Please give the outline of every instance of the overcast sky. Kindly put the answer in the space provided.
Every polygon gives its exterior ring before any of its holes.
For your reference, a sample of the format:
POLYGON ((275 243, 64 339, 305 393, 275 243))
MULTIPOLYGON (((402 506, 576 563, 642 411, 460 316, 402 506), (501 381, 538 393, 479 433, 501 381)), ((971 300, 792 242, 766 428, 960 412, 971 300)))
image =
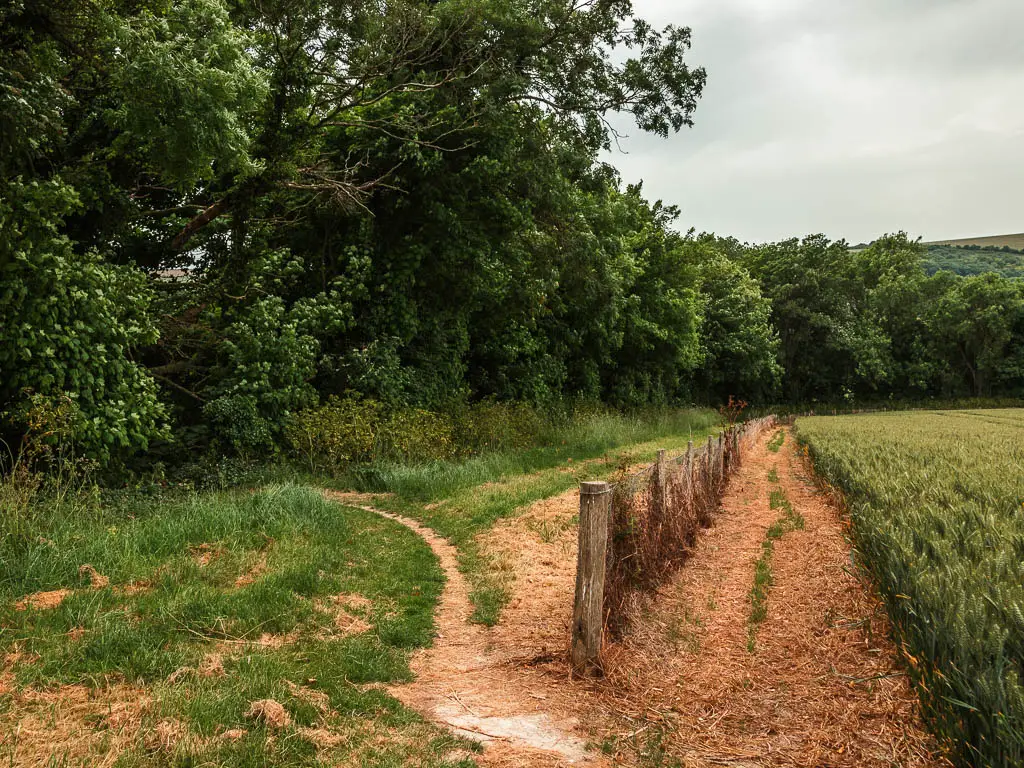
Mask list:
POLYGON ((673 23, 692 27, 694 43, 689 62, 706 68, 709 80, 695 115, 695 127, 663 140, 631 129, 622 149, 607 157, 629 183, 643 178, 646 196, 681 206, 680 225, 756 242, 820 232, 855 243, 902 229, 928 240, 1024 232, 1024 0, 634 0, 635 13, 660 26, 673 23))

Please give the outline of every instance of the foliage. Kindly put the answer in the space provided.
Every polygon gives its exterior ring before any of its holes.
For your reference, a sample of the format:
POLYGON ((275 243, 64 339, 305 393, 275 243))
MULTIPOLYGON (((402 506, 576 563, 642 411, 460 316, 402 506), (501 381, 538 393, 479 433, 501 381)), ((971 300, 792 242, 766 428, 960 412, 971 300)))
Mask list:
POLYGON ((14 179, 3 184, 4 197, 0 201, 0 365, 0 408, 9 412, 11 437, 20 435, 26 426, 20 417, 28 394, 72 399, 80 416, 69 429, 68 439, 76 443, 80 454, 105 464, 132 451, 146 448, 150 440, 164 433, 165 408, 159 400, 153 378, 133 360, 133 351, 156 340, 155 327, 147 311, 151 295, 141 273, 107 263, 94 252, 77 253, 59 229, 62 219, 78 206, 78 198, 69 187, 57 181, 38 183, 14 179))
POLYGON ((994 273, 1006 278, 1024 278, 1024 250, 1012 248, 1008 246, 996 247, 929 245, 924 262, 925 272, 930 275, 940 271, 946 271, 965 276, 994 273))
POLYGON ((369 461, 374 458, 381 415, 380 403, 373 401, 362 401, 351 398, 344 399, 332 398, 325 405, 298 413, 290 421, 285 430, 285 436, 292 450, 314 471, 333 472, 354 461, 369 461))
POLYGON ((691 32, 683 25, 655 29, 624 0, 567 4, 559 0, 399 0, 395 2, 172 0, 110 2, 40 0, 8 3, 0 12, 0 320, 0 410, 16 412, 27 391, 75 398, 83 415, 81 449, 111 469, 146 469, 140 451, 175 464, 203 451, 257 458, 275 454, 286 430, 304 433, 292 443, 333 445, 335 467, 367 452, 338 445, 333 411, 300 424, 294 416, 334 397, 373 400, 384 408, 372 455, 435 461, 471 450, 527 445, 545 431, 526 411, 480 411, 481 419, 461 418, 479 403, 519 403, 552 412, 582 399, 626 409, 722 402, 732 393, 756 403, 942 396, 1019 394, 1024 368, 1024 319, 1020 290, 999 278, 925 277, 922 246, 898 233, 857 252, 821 236, 756 246, 675 231, 679 211, 646 197, 599 159, 616 138, 609 115, 627 114, 643 130, 662 137, 692 124, 706 73, 688 63, 691 32), (476 434, 489 419, 506 427, 476 434))
POLYGON ((280 297, 270 297, 259 301, 244 310, 235 322, 226 328, 220 345, 217 384, 211 388, 216 396, 203 409, 213 425, 235 450, 268 450, 278 429, 293 412, 316 402, 317 394, 310 382, 315 372, 318 341, 304 331, 294 312, 287 312, 280 297))
POLYGON ((816 471, 846 494, 856 548, 875 580, 884 599, 931 729, 946 741, 958 765, 967 766, 1013 766, 1024 761, 1024 560, 1021 506, 1024 501, 1024 487, 1018 467, 1024 458, 1024 413, 1020 410, 929 412, 800 419, 797 424, 799 439, 807 444, 816 471))
POLYGON ((755 247, 731 246, 734 257, 748 266, 772 301, 772 322, 780 335, 784 395, 789 402, 877 401, 886 397, 899 398, 1018 395, 1020 387, 1023 297, 1020 281, 1005 279, 993 274, 964 278, 941 272, 927 278, 922 268, 923 246, 900 234, 884 236, 862 250, 850 251, 843 242, 831 242, 820 236, 755 247))
POLYGON ((742 265, 730 259, 711 238, 705 236, 691 243, 692 258, 697 262, 700 290, 704 305, 701 328, 702 364, 694 375, 699 393, 710 402, 719 401, 738 392, 746 399, 767 402, 778 390, 783 370, 777 359, 780 344, 777 331, 771 321, 771 301, 762 294, 761 286, 742 265))

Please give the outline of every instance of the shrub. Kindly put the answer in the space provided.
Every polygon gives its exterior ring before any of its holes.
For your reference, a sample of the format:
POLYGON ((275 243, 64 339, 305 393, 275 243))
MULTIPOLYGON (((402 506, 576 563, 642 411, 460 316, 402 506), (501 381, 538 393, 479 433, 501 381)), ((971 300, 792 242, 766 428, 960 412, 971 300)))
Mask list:
POLYGON ((235 452, 244 455, 267 452, 273 449, 273 438, 271 426, 267 419, 261 414, 256 397, 250 394, 232 394, 219 397, 206 405, 203 410, 215 432, 223 442, 235 452))
POLYGON ((300 312, 288 310, 279 296, 262 299, 240 311, 237 319, 227 327, 218 349, 219 363, 214 372, 213 381, 206 394, 213 398, 204 410, 211 419, 215 433, 229 445, 242 452, 270 450, 294 411, 317 404, 317 394, 310 381, 315 373, 319 343, 308 331, 303 320, 306 307, 300 307, 300 312))
POLYGON ((523 403, 511 403, 488 400, 474 404, 459 414, 455 421, 455 431, 459 446, 467 453, 475 453, 513 449, 522 449, 535 445, 544 433, 547 425, 545 419, 535 408, 523 403))
POLYGON ((331 397, 326 405, 304 411, 292 417, 285 429, 285 438, 292 451, 307 463, 312 471, 334 472, 352 462, 368 462, 375 457, 382 407, 378 401, 331 397))
POLYGON ((396 412, 385 422, 380 431, 380 450, 385 458, 411 463, 454 458, 458 452, 454 437, 453 421, 451 417, 418 409, 404 409, 396 412))
POLYGON ((70 392, 81 415, 68 436, 78 452, 106 466, 131 453, 146 449, 153 438, 166 436, 166 413, 152 376, 132 360, 132 349, 153 343, 158 335, 148 308, 152 295, 141 270, 109 264, 96 252, 79 253, 60 232, 62 219, 80 208, 78 197, 62 182, 28 183, 17 180, 0 185, 0 371, 0 410, 22 410, 27 392, 60 399, 70 392))

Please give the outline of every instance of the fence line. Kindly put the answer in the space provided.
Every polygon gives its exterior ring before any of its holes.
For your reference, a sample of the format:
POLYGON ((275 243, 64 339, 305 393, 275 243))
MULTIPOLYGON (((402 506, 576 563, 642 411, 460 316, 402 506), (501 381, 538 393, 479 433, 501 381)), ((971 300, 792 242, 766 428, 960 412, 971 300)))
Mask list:
POLYGON ((765 431, 777 423, 771 415, 733 426, 697 449, 691 440, 685 453, 670 460, 662 449, 655 463, 612 484, 606 483, 585 483, 581 484, 579 542, 571 653, 572 668, 580 675, 600 672, 600 654, 605 636, 619 634, 642 601, 676 570, 694 544, 700 529, 710 525, 729 477, 738 470, 744 454, 765 431))

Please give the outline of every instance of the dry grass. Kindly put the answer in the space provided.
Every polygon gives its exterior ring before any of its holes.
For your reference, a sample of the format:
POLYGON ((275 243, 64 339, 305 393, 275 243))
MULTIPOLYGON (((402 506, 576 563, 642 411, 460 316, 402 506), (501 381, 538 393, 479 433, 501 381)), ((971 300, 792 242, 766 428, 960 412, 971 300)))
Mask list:
POLYGON ((1016 234, 947 240, 925 243, 925 245, 939 245, 958 246, 975 245, 983 247, 1000 248, 1007 246, 1014 249, 1024 249, 1024 233, 1016 234))
POLYGON ((635 623, 621 645, 609 649, 605 681, 594 688, 605 719, 604 746, 623 764, 790 766, 944 766, 918 718, 916 697, 899 669, 878 599, 848 570, 849 548, 839 514, 809 484, 788 440, 778 472, 781 485, 806 523, 806 529, 789 531, 776 542, 768 612, 760 630, 757 654, 747 650, 747 626, 754 567, 766 531, 778 515, 768 504, 767 472, 776 459, 761 444, 744 462, 743 470, 730 482, 714 527, 701 537, 690 561, 663 590, 647 616, 635 623))
POLYGON ((152 705, 152 699, 147 690, 121 684, 96 688, 79 685, 61 686, 46 690, 26 689, 12 692, 7 711, 0 716, 0 756, 5 764, 27 768, 39 768, 54 765, 54 756, 60 756, 67 765, 87 765, 93 768, 107 768, 114 765, 122 754, 138 742, 142 724, 152 705))

